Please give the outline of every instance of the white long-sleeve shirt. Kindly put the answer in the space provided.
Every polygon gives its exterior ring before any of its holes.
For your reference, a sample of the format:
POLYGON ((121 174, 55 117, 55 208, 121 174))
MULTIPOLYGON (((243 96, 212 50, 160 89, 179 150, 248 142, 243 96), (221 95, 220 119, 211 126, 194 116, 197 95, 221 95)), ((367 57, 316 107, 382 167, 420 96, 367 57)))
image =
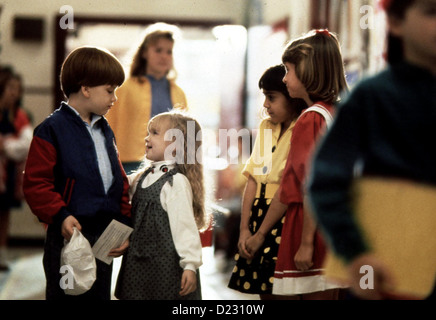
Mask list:
POLYGON ((30 125, 26 125, 19 132, 17 137, 13 136, 7 137, 4 142, 4 147, 6 156, 14 161, 22 161, 26 159, 33 136, 33 129, 30 125))
MULTIPOLYGON (((180 266, 185 270, 191 270, 195 272, 202 264, 202 247, 199 232, 194 218, 193 209, 193 195, 191 186, 186 176, 182 174, 178 173, 173 176, 173 187, 167 181, 161 190, 160 199, 163 209, 167 212, 172 236, 176 250, 180 258, 180 266)), ((156 168, 153 173, 151 171, 143 181, 142 188, 148 187, 160 178, 165 173, 160 170, 161 166, 166 165, 169 171, 175 167, 175 161, 162 161, 160 162, 152 162, 152 166, 156 168)), ((130 194, 134 195, 140 176, 144 173, 144 169, 128 176, 130 187, 130 194)))

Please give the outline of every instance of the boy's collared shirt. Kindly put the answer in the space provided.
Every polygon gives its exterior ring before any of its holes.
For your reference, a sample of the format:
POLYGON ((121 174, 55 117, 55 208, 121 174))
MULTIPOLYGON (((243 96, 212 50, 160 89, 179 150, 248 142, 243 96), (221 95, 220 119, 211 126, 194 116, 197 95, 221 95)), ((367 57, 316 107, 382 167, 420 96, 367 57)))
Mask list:
MULTIPOLYGON (((106 194, 113 182, 113 175, 110 161, 108 153, 106 146, 106 140, 99 121, 104 117, 97 115, 93 114, 91 120, 91 124, 89 124, 85 121, 82 120, 91 136, 94 143, 97 157, 98 165, 100 173, 103 183, 106 194)), ((80 117, 80 114, 72 107, 69 104, 68 106, 80 117)))

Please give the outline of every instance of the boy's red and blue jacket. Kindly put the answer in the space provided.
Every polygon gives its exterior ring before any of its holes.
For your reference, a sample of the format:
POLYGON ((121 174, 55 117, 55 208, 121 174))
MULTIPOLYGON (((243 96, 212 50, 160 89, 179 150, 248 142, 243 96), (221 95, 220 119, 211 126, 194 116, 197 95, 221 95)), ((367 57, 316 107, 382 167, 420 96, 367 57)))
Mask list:
POLYGON ((67 216, 72 215, 80 221, 83 219, 87 221, 109 221, 115 219, 126 224, 130 225, 129 183, 120 163, 113 132, 104 117, 100 120, 102 129, 106 139, 106 146, 111 164, 113 176, 113 183, 106 194, 100 172, 94 143, 82 119, 66 104, 62 103, 60 108, 55 111, 34 130, 34 135, 29 152, 24 175, 23 188, 26 201, 34 214, 43 222, 49 224, 62 222, 67 216))

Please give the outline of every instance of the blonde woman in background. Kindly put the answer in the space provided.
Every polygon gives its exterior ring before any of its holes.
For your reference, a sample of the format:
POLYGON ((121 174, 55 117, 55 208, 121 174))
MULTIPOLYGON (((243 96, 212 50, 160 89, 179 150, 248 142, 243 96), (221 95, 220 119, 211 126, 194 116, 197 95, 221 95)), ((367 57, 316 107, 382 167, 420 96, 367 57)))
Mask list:
POLYGON ((139 167, 145 152, 144 139, 148 133, 145 125, 153 116, 170 110, 174 107, 186 110, 187 104, 185 93, 175 82, 175 71, 173 65, 174 32, 170 27, 163 24, 156 24, 149 27, 143 41, 134 55, 130 69, 130 76, 117 91, 118 99, 114 107, 107 115, 107 119, 115 134, 121 161, 127 174, 139 167))

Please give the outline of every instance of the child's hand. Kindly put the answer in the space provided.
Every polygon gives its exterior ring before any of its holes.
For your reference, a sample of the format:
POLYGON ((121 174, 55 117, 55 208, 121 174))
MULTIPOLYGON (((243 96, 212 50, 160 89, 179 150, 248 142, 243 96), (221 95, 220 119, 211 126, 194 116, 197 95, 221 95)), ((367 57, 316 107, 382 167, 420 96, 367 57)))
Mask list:
POLYGON ((392 273, 386 265, 380 259, 369 253, 370 254, 363 254, 352 261, 348 267, 348 269, 351 279, 351 289, 360 299, 375 300, 380 300, 390 293, 395 283, 393 278, 392 273), (362 266, 369 266, 373 268, 374 288, 365 290, 360 287, 360 282, 363 276, 360 270, 362 266))
POLYGON ((196 274, 194 271, 190 270, 185 270, 182 275, 181 286, 181 291, 178 293, 182 296, 188 295, 189 294, 195 291, 197 287, 197 281, 196 274))
POLYGON ((80 224, 76 218, 74 216, 70 215, 63 221, 61 228, 61 232, 63 237, 68 241, 70 240, 74 232, 73 227, 76 227, 80 232, 82 228, 80 224))
POLYGON ((313 244, 304 244, 302 243, 299 248, 295 256, 294 257, 294 261, 295 265, 298 270, 305 271, 309 269, 313 266, 313 256, 314 248, 313 244))
POLYGON ((127 239, 120 247, 112 249, 109 253, 108 256, 117 257, 123 255, 129 246, 129 240, 127 239))
POLYGON ((247 228, 246 230, 242 230, 240 231, 240 235, 238 243, 238 247, 240 256, 246 259, 250 259, 253 257, 251 253, 247 250, 246 243, 247 239, 249 239, 252 235, 252 234, 247 228))
POLYGON ((255 233, 255 234, 246 240, 246 249, 250 256, 248 257, 253 258, 256 253, 261 247, 263 244, 265 240, 265 237, 261 234, 258 232, 255 233))

